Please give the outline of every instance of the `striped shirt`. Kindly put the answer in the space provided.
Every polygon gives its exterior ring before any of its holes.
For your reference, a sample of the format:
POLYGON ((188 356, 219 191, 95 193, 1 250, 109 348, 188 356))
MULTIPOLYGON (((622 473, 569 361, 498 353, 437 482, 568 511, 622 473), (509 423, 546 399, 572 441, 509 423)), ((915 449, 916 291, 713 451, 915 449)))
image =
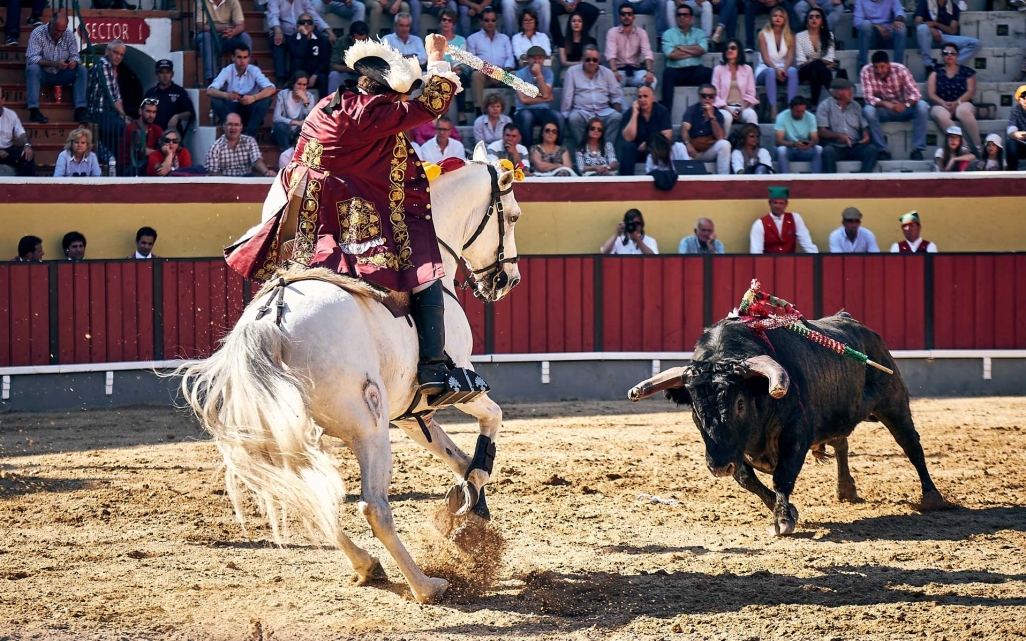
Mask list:
MULTIPOLYGON (((49 36, 47 24, 42 24, 34 29, 31 33, 26 53, 26 65, 38 65, 40 60, 53 61, 72 61, 81 64, 78 44, 73 32, 70 28, 66 29, 59 40, 55 43, 49 36)), ((51 66, 41 67, 47 73, 55 75, 59 68, 51 66)))
POLYGON ((205 164, 208 173, 234 177, 244 177, 252 175, 255 162, 261 159, 262 155, 255 138, 242 134, 234 149, 223 134, 209 149, 205 164))
POLYGON ((117 76, 117 69, 113 66, 108 58, 102 57, 93 67, 90 72, 89 79, 88 101, 90 113, 97 114, 114 109, 113 104, 107 105, 108 91, 111 100, 115 103, 122 101, 117 76))

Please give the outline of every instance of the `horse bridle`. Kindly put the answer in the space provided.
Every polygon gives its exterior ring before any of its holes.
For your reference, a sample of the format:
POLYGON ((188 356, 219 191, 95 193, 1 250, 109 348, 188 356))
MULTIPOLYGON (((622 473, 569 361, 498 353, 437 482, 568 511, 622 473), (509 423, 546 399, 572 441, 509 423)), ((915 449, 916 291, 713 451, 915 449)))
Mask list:
POLYGON ((505 276, 503 269, 504 264, 516 264, 519 260, 519 256, 506 258, 504 244, 505 223, 504 208, 501 198, 513 191, 512 183, 507 189, 500 189, 497 169, 492 164, 486 164, 491 180, 491 202, 477 229, 463 246, 464 251, 472 245, 483 233, 493 214, 497 213, 499 237, 496 260, 484 268, 476 270, 471 269, 467 261, 460 256, 444 241, 438 239, 439 244, 450 253, 464 272, 466 278, 462 284, 456 278, 456 287, 467 288, 473 286, 474 295, 479 298, 483 298, 476 284, 484 280, 494 289, 499 289, 506 284, 502 280, 505 276))

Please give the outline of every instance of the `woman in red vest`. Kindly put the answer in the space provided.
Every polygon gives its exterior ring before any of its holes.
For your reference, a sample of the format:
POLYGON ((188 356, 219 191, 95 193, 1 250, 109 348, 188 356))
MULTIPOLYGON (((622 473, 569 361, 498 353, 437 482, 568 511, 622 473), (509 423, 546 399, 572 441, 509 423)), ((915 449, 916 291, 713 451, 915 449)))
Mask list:
POLYGON ((810 234, 800 215, 796 213, 786 211, 789 197, 789 187, 769 187, 770 213, 755 221, 750 232, 750 254, 772 254, 795 253, 798 243, 808 253, 818 253, 818 247, 812 242, 810 234))

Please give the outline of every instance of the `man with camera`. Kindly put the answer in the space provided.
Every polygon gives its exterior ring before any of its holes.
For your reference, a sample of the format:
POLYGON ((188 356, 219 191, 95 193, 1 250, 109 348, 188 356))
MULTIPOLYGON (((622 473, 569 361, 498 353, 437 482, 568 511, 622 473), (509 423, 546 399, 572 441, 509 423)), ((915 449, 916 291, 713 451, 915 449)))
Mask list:
POLYGON ((618 223, 617 230, 600 248, 601 253, 613 255, 636 255, 643 254, 652 255, 660 253, 655 239, 644 234, 644 220, 640 210, 632 209, 625 213, 623 221, 618 223))

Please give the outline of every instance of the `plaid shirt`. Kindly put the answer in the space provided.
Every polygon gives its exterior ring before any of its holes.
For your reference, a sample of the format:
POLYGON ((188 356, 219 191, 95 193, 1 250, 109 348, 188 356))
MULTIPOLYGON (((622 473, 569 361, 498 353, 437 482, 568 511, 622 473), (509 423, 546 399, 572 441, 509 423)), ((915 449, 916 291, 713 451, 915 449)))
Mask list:
POLYGON ((90 69, 89 82, 88 101, 90 113, 99 114, 113 109, 113 105, 107 105, 107 91, 114 103, 122 101, 117 76, 117 70, 110 62, 108 58, 103 57, 90 69))
POLYGON ((252 176, 254 162, 261 159, 262 155, 255 139, 243 133, 234 149, 223 134, 209 149, 205 164, 207 173, 233 177, 241 177, 252 176))
POLYGON ((867 65, 861 70, 860 78, 866 103, 876 107, 882 101, 894 101, 898 102, 919 101, 922 97, 914 78, 904 65, 892 62, 887 76, 881 79, 876 74, 872 65, 867 65))
MULTIPOLYGON (((69 27, 55 44, 48 34, 48 24, 42 24, 34 29, 31 33, 26 53, 26 65, 39 64, 40 60, 53 61, 73 61, 81 65, 81 60, 78 52, 79 48, 74 33, 69 27)), ((56 74, 58 69, 52 66, 41 67, 46 73, 56 74)))

